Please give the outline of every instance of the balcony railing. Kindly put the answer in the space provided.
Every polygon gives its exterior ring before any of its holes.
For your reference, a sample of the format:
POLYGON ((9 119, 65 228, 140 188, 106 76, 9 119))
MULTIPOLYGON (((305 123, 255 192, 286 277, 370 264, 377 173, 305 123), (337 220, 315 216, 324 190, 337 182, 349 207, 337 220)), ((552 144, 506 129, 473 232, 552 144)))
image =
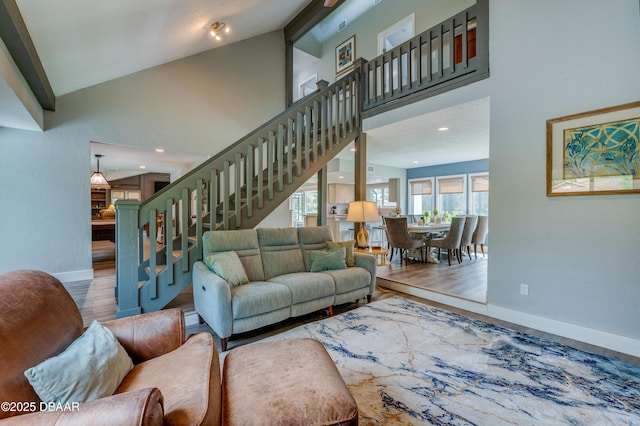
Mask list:
MULTIPOLYGON (((431 96, 488 77, 488 1, 479 0, 478 3, 364 64, 362 74, 364 84, 363 97, 363 115, 373 115, 379 111, 379 107, 384 106, 386 110, 395 103, 400 106, 399 100, 410 95, 419 94, 421 98, 431 96)), ((414 102, 416 97, 411 97, 409 102, 414 102)))

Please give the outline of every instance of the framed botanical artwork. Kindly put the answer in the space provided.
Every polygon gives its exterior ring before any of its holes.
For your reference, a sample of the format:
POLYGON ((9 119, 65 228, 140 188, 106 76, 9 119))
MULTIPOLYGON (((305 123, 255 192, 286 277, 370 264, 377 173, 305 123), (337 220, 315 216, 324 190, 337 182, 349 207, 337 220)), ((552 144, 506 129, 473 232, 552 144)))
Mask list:
POLYGON ((335 49, 336 75, 341 74, 349 70, 353 67, 355 59, 355 34, 348 39, 339 45, 335 49))
POLYGON ((547 120, 547 196, 603 195, 616 194, 640 193, 640 101, 627 104, 547 120))

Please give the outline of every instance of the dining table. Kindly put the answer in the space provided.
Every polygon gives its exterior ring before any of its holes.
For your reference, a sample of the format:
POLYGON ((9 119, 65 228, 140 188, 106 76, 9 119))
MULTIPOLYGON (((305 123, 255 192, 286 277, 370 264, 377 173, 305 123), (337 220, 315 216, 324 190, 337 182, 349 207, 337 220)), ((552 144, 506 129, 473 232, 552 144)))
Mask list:
MULTIPOLYGON (((425 239, 430 238, 429 234, 445 233, 449 231, 451 224, 450 222, 442 222, 440 223, 430 223, 426 225, 414 224, 408 224, 407 229, 409 233, 418 234, 425 234, 425 239)), ((435 257, 430 254, 432 253, 427 253, 427 263, 439 263, 439 260, 435 257)), ((379 229, 386 230, 386 226, 382 225, 379 229)))
POLYGON ((451 224, 450 222, 442 222, 444 223, 430 224, 425 225, 413 224, 408 224, 407 228, 409 233, 422 233, 424 234, 446 232, 449 231, 451 224))
MULTIPOLYGON (((413 224, 408 224, 407 228, 409 233, 418 234, 425 234, 426 239, 430 238, 430 234, 445 233, 449 231, 451 224, 450 222, 444 222, 440 223, 430 223, 425 225, 413 224)), ((430 253, 426 253, 426 263, 439 263, 439 260, 430 253)))

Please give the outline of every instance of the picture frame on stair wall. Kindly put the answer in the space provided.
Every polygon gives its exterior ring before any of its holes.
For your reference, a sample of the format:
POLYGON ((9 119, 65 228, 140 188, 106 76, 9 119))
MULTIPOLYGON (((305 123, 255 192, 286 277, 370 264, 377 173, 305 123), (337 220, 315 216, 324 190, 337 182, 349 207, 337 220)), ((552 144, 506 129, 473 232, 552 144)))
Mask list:
POLYGON ((344 73, 352 69, 354 65, 355 57, 355 35, 352 36, 337 46, 335 49, 336 77, 337 76, 344 73))

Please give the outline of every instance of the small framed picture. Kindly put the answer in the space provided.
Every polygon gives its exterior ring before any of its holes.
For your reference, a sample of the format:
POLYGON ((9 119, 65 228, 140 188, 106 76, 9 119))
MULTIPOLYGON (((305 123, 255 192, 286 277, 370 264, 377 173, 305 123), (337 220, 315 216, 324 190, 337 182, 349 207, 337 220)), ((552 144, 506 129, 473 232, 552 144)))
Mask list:
POLYGON ((603 195, 614 194, 640 193, 640 106, 640 102, 626 104, 547 120, 547 196, 603 195))
POLYGON ((336 75, 341 74, 349 70, 353 67, 355 59, 355 34, 348 39, 339 45, 335 49, 336 71, 336 75))

